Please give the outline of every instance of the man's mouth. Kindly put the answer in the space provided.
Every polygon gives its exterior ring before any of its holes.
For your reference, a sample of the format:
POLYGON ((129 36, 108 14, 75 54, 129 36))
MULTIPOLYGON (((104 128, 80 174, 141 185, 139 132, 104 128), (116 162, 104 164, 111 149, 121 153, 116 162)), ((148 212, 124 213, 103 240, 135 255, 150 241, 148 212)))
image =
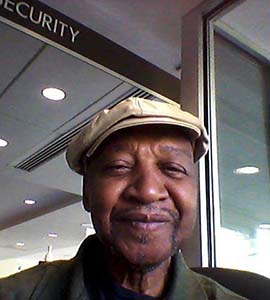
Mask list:
POLYGON ((124 222, 126 226, 130 226, 139 229, 150 230, 154 230, 160 228, 160 227, 173 222, 172 218, 169 214, 165 213, 142 212, 136 212, 130 211, 122 214, 118 214, 115 219, 116 222, 120 222, 123 224, 124 222))

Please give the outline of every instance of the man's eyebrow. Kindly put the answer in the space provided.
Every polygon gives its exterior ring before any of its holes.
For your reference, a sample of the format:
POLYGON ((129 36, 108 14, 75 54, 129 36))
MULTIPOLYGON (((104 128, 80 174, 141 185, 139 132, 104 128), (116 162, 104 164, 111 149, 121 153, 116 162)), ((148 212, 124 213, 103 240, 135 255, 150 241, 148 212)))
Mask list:
POLYGON ((118 142, 120 143, 115 142, 117 143, 112 143, 110 146, 111 150, 112 150, 116 152, 122 151, 125 150, 130 150, 133 148, 127 143, 122 143, 118 142))
POLYGON ((173 146, 165 145, 160 145, 159 148, 161 152, 170 152, 182 155, 183 154, 189 158, 193 159, 192 151, 188 151, 182 148, 177 147, 173 146))

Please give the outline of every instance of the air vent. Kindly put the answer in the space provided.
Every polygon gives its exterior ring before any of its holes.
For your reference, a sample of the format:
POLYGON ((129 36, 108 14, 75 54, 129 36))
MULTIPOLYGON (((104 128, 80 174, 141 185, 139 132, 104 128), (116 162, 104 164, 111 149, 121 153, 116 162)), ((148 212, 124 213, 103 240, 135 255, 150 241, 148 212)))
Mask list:
MULTIPOLYGON (((60 136, 59 137, 26 158, 22 161, 16 164, 14 167, 25 171, 30 172, 37 168, 41 165, 50 160, 65 150, 70 142, 74 136, 78 133, 88 124, 91 118, 77 126, 68 132, 60 136)), ((131 97, 138 97, 145 98, 153 100, 157 98, 152 95, 139 89, 132 89, 132 91, 125 94, 116 99, 112 102, 112 106, 124 99, 131 97)))

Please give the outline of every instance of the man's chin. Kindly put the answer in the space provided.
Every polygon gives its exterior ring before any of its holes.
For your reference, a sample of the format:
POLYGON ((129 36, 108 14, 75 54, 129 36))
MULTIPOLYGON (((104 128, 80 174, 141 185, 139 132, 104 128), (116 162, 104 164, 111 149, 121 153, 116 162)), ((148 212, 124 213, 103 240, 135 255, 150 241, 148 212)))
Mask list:
POLYGON ((168 244, 165 247, 163 246, 158 247, 154 245, 150 245, 144 244, 145 245, 137 244, 132 244, 128 245, 127 243, 118 243, 113 245, 114 253, 115 254, 131 267, 136 269, 140 269, 142 271, 150 271, 162 264, 175 254, 176 251, 175 248, 168 244))

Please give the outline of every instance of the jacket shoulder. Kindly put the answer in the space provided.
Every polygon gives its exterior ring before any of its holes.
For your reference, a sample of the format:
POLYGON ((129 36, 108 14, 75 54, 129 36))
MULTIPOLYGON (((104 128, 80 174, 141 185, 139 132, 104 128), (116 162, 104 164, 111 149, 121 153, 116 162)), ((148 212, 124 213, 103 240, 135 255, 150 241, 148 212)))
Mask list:
POLYGON ((59 261, 51 263, 42 263, 39 265, 16 274, 2 279, 0 281, 0 299, 7 300, 21 300, 32 299, 32 295, 41 293, 43 289, 45 289, 49 282, 57 287, 57 282, 64 279, 63 275, 65 274, 70 265, 70 261, 59 261))
POLYGON ((205 291, 208 296, 209 300, 249 300, 239 295, 219 284, 219 283, 212 279, 206 276, 197 273, 192 271, 197 278, 197 279, 202 287, 203 287, 205 291))

